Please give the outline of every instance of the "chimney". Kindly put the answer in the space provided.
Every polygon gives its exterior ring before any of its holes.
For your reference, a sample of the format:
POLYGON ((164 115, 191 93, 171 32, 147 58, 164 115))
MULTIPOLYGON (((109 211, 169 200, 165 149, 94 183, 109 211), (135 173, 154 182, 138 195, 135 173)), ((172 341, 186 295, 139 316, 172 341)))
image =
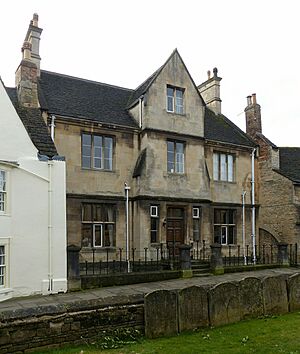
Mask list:
POLYGON ((32 46, 31 57, 32 61, 36 64, 38 77, 40 77, 40 64, 41 58, 39 54, 40 37, 42 32, 42 29, 38 27, 38 14, 34 12, 33 17, 33 18, 30 22, 30 24, 26 35, 25 40, 30 42, 32 46))
POLYGON ((207 106, 217 114, 221 114, 221 102, 222 102, 220 98, 220 82, 223 78, 218 77, 218 69, 214 67, 213 72, 213 77, 211 77, 211 73, 209 70, 207 73, 208 75, 208 79, 204 82, 198 86, 198 89, 205 102, 207 106))
POLYGON ((32 44, 28 41, 24 41, 22 49, 23 57, 21 63, 16 71, 16 75, 15 79, 18 97, 19 104, 24 107, 37 108, 39 107, 38 97, 37 82, 38 82, 37 67, 31 56, 32 44))
POLYGON ((257 133, 262 133, 261 116, 261 108, 259 104, 257 104, 256 98, 256 94, 252 94, 252 96, 247 96, 247 107, 245 108, 246 124, 246 132, 251 138, 255 139, 257 133))

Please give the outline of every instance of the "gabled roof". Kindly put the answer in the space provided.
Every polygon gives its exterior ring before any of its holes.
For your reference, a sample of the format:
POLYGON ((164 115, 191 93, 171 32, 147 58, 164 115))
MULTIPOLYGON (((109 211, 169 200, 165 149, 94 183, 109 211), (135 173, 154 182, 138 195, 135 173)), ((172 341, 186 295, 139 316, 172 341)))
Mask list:
POLYGON ((221 142, 238 145, 244 146, 255 147, 257 144, 245 133, 238 127, 226 117, 222 114, 216 114, 211 110, 207 107, 205 107, 204 128, 204 137, 208 140, 216 141, 221 142))
POLYGON ((144 94, 145 94, 151 85, 158 76, 163 69, 176 53, 179 57, 189 77, 195 88, 195 89, 198 93, 203 105, 205 105, 204 101, 198 90, 198 89, 185 64, 177 49, 178 48, 176 48, 169 57, 163 65, 158 69, 147 79, 140 85, 135 89, 131 95, 127 104, 127 108, 129 108, 136 104, 137 99, 144 94))
POLYGON ((39 96, 41 100, 42 108, 48 110, 50 114, 85 119, 108 124, 132 127, 137 127, 137 124, 126 110, 126 105, 133 90, 110 85, 82 79, 51 72, 45 71, 41 71, 41 77, 39 83, 39 96))
POLYGON ((277 146, 272 142, 264 135, 261 133, 256 133, 256 136, 260 138, 273 148, 276 149, 277 149, 277 146))
POLYGON ((280 147, 279 150, 280 166, 280 170, 278 171, 294 182, 300 183, 300 147, 280 147))
POLYGON ((41 110, 37 108, 28 108, 20 107, 18 103, 17 94, 15 88, 5 88, 20 118, 30 138, 35 146, 38 150, 41 155, 45 155, 51 157, 57 155, 57 151, 55 146, 49 134, 48 130, 44 121, 41 115, 41 110))

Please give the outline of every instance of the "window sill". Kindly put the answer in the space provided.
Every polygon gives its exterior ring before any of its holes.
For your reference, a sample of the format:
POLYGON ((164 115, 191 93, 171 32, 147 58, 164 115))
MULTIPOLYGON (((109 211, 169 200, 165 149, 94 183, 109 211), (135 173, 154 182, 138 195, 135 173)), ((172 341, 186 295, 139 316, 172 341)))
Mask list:
POLYGON ((183 117, 186 117, 186 113, 181 113, 183 114, 179 113, 178 113, 171 111, 166 110, 167 113, 171 115, 183 117))
POLYGON ((214 183, 221 184, 225 183, 226 184, 237 184, 237 182, 235 181, 226 181, 218 180, 214 180, 214 183))
POLYGON ((171 172, 167 172, 168 177, 169 176, 180 177, 185 177, 188 175, 185 173, 171 172))
POLYGON ((117 172, 115 170, 99 169, 91 168, 87 168, 81 167, 82 172, 83 171, 94 172, 104 172, 113 173, 117 172))
POLYGON ((114 252, 119 249, 118 248, 114 246, 110 247, 95 247, 83 246, 82 249, 82 251, 87 251, 91 252, 94 251, 103 253, 108 251, 110 252, 114 252))

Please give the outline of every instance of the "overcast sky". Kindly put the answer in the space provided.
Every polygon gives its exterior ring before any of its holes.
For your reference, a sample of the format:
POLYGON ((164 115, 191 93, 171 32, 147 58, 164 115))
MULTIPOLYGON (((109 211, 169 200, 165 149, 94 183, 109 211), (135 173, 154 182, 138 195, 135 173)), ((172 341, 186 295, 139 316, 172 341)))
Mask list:
POLYGON ((14 86, 14 73, 21 59, 21 48, 30 21, 34 12, 39 13, 39 27, 43 28, 40 50, 42 69, 130 88, 135 88, 164 63, 173 50, 177 47, 197 86, 207 79, 207 71, 217 67, 222 78, 221 85, 222 112, 245 131, 244 109, 246 105, 246 95, 257 93, 257 101, 261 105, 263 133, 274 143, 279 146, 300 146, 300 116, 299 112, 300 96, 300 51, 299 46, 300 22, 299 18, 300 4, 298 0, 273 1, 253 0, 184 0, 104 0, 59 0, 12 0, 1 3, 0 26, 1 40, 0 75, 6 86, 14 86))

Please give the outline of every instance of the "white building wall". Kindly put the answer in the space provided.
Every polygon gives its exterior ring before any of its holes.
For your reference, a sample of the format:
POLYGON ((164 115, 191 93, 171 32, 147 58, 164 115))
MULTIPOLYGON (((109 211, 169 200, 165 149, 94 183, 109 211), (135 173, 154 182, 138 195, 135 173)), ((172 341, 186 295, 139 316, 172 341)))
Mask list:
POLYGON ((39 161, 37 157, 37 150, 31 141, 25 129, 0 82, 0 169, 5 170, 7 177, 7 200, 5 213, 0 211, 0 245, 5 245, 6 253, 6 283, 4 287, 0 285, 0 301, 11 297, 38 294, 46 294, 67 291, 66 262, 66 238, 65 161, 39 161), (51 175, 51 184, 49 179, 51 175))

